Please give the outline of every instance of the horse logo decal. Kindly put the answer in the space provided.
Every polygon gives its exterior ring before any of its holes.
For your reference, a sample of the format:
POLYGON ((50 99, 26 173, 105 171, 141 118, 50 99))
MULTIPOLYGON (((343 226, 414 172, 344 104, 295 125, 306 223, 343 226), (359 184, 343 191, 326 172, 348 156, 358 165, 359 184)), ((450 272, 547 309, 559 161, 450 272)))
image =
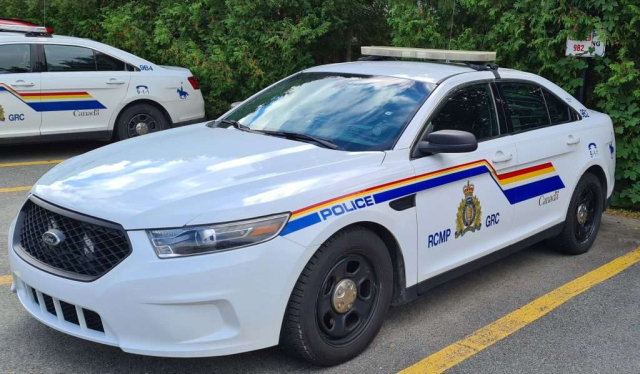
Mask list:
POLYGON ((178 90, 177 88, 177 92, 179 95, 180 99, 186 99, 189 95, 185 90, 184 92, 183 87, 181 84, 181 86, 178 90))

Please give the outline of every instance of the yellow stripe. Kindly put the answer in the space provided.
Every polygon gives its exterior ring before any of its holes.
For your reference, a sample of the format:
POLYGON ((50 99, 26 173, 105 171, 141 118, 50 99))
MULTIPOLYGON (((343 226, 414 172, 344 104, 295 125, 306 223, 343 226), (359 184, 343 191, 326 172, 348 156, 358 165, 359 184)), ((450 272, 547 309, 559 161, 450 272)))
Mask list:
POLYGON ((558 288, 515 311, 480 329, 463 339, 447 347, 400 372, 404 374, 423 373, 442 373, 521 329, 552 311, 562 304, 621 272, 640 261, 640 246, 629 253, 618 258, 601 267, 586 274, 558 288))
POLYGON ((65 160, 47 160, 43 161, 30 161, 24 162, 8 163, 0 164, 0 168, 14 167, 29 166, 43 165, 58 164, 64 161, 65 160))
POLYGON ((27 97, 22 97, 23 100, 27 101, 40 100, 44 101, 47 100, 68 99, 76 99, 87 98, 91 98, 91 96, 89 95, 55 95, 53 96, 45 96, 39 97, 35 96, 27 97))
POLYGON ((10 275, 6 275, 8 276, 0 276, 0 286, 4 285, 8 285, 12 283, 12 276, 10 275))
POLYGON ((23 191, 28 191, 33 187, 31 186, 23 186, 19 187, 14 187, 4 188, 0 188, 0 193, 7 193, 23 191))
POLYGON ((504 185, 517 182, 523 180, 532 178, 538 176, 554 172, 556 168, 552 167, 551 167, 543 169, 524 174, 501 180, 499 180, 500 185, 504 185))

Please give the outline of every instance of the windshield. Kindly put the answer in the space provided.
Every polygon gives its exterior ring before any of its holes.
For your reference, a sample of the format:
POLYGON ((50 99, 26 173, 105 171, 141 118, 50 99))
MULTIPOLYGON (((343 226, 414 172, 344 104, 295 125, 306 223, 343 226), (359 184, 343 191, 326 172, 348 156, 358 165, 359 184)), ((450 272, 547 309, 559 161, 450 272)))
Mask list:
POLYGON ((420 106, 433 89, 428 84, 407 79, 391 77, 355 75, 334 73, 300 73, 273 86, 243 104, 226 117, 257 131, 283 131, 302 134, 326 140, 348 151, 377 151, 390 149, 420 106))

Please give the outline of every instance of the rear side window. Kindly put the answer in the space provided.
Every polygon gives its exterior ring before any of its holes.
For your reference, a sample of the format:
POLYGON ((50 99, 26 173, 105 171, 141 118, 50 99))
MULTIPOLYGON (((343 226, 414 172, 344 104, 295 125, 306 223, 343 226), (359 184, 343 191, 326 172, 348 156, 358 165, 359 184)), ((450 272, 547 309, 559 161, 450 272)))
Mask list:
POLYGON ((100 52, 95 52, 96 57, 97 69, 99 71, 125 71, 125 63, 119 60, 100 52))
POLYGON ((47 69, 49 72, 90 71, 96 71, 96 62, 93 50, 86 48, 73 46, 51 45, 45 45, 44 48, 47 65, 47 69))
POLYGON ((490 89, 488 84, 481 84, 466 87, 459 90, 447 99, 446 103, 438 112, 432 121, 433 131, 446 130, 458 130, 470 132, 475 135, 477 140, 481 140, 499 135, 499 125, 496 117, 496 113, 490 89))
POLYGON ((570 122, 574 119, 573 112, 569 106, 560 99, 555 96, 546 90, 542 89, 549 113, 550 119, 552 124, 559 124, 563 123, 570 122))
POLYGON ((517 132, 550 125, 550 119, 540 87, 534 85, 519 83, 500 83, 500 87, 507 105, 514 131, 517 132))
POLYGON ((12 44, 8 45, 4 45, 0 46, 0 74, 21 73, 27 73, 31 72, 31 57, 30 46, 27 44, 12 44))

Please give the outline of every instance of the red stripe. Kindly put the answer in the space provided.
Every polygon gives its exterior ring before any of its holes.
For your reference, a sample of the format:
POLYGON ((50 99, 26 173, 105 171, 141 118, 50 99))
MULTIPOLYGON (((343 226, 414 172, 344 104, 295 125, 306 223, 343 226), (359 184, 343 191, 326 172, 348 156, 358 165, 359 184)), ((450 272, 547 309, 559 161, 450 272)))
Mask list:
POLYGON ((61 92, 55 93, 57 92, 53 92, 51 93, 20 93, 20 96, 24 97, 45 96, 70 95, 88 95, 88 93, 86 92, 61 92))
POLYGON ((497 176, 499 180, 503 180, 504 179, 513 177, 532 172, 544 169, 551 167, 553 167, 552 163, 546 163, 544 164, 538 165, 531 167, 511 172, 503 174, 497 176))
POLYGON ((434 174, 439 173, 453 169, 462 167, 477 163, 484 160, 479 160, 446 168, 431 172, 390 182, 372 187, 368 188, 355 192, 347 194, 318 203, 312 205, 292 212, 292 215, 298 214, 300 212, 312 209, 318 206, 322 205, 354 195, 367 192, 376 189, 385 187, 391 185, 404 182, 434 174))

